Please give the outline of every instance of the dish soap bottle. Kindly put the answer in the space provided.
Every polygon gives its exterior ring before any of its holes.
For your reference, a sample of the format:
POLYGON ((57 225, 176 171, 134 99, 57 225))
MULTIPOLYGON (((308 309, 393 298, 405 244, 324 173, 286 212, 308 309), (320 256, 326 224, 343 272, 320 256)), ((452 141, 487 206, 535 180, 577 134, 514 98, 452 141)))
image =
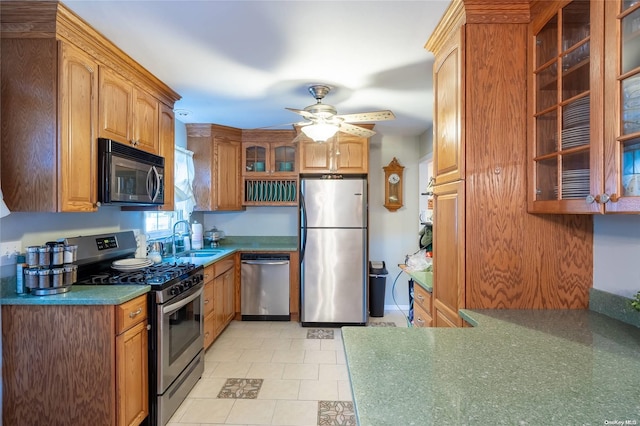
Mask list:
POLYGON ((192 225, 192 240, 191 245, 192 249, 197 250, 203 248, 203 225, 195 221, 192 225))

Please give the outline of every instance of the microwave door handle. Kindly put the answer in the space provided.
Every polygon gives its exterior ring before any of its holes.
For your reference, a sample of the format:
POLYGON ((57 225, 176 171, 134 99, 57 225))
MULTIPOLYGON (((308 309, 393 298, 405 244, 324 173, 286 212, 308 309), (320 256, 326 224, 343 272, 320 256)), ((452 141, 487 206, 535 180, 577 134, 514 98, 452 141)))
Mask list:
POLYGON ((152 199, 152 193, 153 189, 152 185, 153 185, 152 175, 153 171, 153 167, 152 167, 148 170, 146 178, 146 191, 149 198, 150 199, 152 199))
POLYGON ((151 178, 153 180, 151 189, 153 192, 149 191, 152 200, 154 203, 160 194, 161 186, 161 179, 160 174, 154 165, 153 167, 152 165, 152 169, 155 179, 151 178))

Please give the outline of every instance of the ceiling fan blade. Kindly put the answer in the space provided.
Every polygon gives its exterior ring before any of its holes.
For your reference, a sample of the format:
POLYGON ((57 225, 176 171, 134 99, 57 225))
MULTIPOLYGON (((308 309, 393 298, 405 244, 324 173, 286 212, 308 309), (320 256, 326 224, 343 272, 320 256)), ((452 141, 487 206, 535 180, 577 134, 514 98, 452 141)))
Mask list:
POLYGON ((312 119, 316 118, 316 116, 308 111, 291 108, 284 108, 287 110, 291 111, 304 117, 308 119, 312 119))
POLYGON ((360 113, 349 114, 343 115, 338 115, 338 117, 343 119, 346 122, 360 122, 379 121, 392 120, 396 118, 392 111, 388 110, 377 111, 360 113))
POLYGON ((368 138, 376 134, 376 132, 368 129, 353 125, 343 122, 340 126, 340 130, 341 132, 350 134, 361 137, 368 138))

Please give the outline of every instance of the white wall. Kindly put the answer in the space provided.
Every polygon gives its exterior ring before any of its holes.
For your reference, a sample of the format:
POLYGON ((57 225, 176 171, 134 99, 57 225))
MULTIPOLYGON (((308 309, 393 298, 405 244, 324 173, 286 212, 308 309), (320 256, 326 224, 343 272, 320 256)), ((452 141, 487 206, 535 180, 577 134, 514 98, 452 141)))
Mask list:
POLYGON ((627 297, 635 295, 640 289, 640 215, 600 215, 594 217, 594 276, 593 287, 611 293, 627 297))

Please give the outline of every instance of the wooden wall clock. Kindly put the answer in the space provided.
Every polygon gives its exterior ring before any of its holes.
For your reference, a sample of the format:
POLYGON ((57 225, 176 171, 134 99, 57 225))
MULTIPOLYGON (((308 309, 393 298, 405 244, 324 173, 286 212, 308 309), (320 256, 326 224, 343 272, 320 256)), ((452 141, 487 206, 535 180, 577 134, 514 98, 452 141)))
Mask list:
POLYGON ((403 206, 403 173, 404 167, 399 164, 398 160, 394 157, 392 161, 388 165, 383 167, 385 174, 385 198, 384 207, 388 209, 389 211, 394 212, 403 206))

